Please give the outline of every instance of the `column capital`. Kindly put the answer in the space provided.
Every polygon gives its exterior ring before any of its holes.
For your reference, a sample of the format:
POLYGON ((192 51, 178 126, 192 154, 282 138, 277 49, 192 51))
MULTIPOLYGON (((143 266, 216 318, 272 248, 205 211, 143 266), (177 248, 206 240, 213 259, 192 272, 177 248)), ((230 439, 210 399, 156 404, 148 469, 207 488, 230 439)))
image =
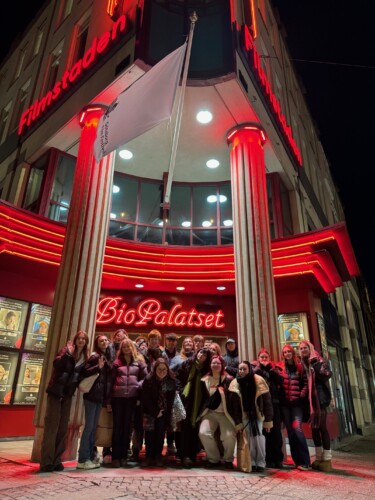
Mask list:
POLYGON ((260 124, 248 122, 246 123, 239 124, 229 130, 227 134, 227 141, 228 145, 231 144, 235 137, 236 137, 240 134, 245 133, 254 134, 258 134, 262 145, 263 146, 267 139, 266 134, 263 128, 260 124))
POLYGON ((92 103, 82 108, 82 109, 78 115, 79 122, 82 128, 91 123, 98 125, 97 124, 101 117, 107 110, 109 106, 105 104, 99 103, 92 103))

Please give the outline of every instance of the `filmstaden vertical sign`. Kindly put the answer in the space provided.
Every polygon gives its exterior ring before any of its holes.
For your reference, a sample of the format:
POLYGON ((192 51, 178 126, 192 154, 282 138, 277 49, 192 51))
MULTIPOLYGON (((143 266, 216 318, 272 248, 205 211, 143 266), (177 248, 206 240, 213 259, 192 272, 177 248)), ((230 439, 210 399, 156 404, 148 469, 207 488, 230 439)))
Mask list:
POLYGON ((137 326, 146 326, 153 325, 156 327, 170 327, 201 328, 211 329, 209 328, 221 329, 225 328, 225 323, 223 322, 224 312, 220 309, 213 313, 199 312, 193 307, 188 310, 184 310, 182 303, 176 303, 169 309, 163 309, 161 302, 154 298, 148 298, 142 301, 134 308, 128 306, 127 302, 122 302, 122 297, 118 296, 106 296, 99 301, 97 309, 96 325, 106 325, 111 323, 116 325, 137 326))
POLYGON ((109 47, 119 40, 120 36, 126 32, 127 24, 125 15, 121 15, 113 25, 112 30, 104 32, 100 37, 95 37, 91 45, 82 58, 75 62, 71 69, 65 71, 60 81, 56 82, 53 88, 47 92, 47 94, 41 98, 36 100, 32 105, 25 110, 21 116, 18 128, 18 135, 24 134, 28 128, 34 124, 40 117, 46 111, 53 106, 53 104, 77 82, 81 76, 97 63, 98 59, 109 49, 109 47))

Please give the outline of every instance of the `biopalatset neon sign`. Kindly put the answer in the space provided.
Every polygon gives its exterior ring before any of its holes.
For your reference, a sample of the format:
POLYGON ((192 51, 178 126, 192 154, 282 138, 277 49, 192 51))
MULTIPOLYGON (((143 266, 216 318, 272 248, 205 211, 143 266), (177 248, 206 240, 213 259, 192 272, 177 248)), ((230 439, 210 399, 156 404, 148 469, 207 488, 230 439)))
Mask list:
POLYGON ((126 16, 122 15, 113 25, 112 30, 104 33, 100 38, 95 37, 91 46, 87 51, 82 58, 77 61, 70 70, 66 70, 63 75, 61 80, 56 83, 53 88, 42 98, 37 100, 28 108, 23 113, 20 120, 18 130, 18 135, 22 135, 26 128, 30 127, 40 116, 43 113, 54 104, 54 103, 63 93, 68 91, 73 84, 78 80, 81 75, 93 66, 101 55, 105 53, 110 46, 119 39, 120 35, 126 31, 126 16))
POLYGON ((140 302, 136 308, 128 308, 128 305, 122 301, 122 297, 118 296, 106 296, 98 302, 96 324, 99 325, 106 325, 112 323, 119 325, 148 326, 151 324, 157 327, 167 327, 171 326, 175 327, 196 328, 208 328, 224 329, 225 323, 221 321, 224 317, 224 312, 220 309, 213 313, 198 312, 194 307, 189 310, 183 310, 182 304, 178 303, 174 304, 170 310, 163 309, 160 301, 153 298, 149 298, 140 302))
POLYGON ((248 58, 250 64, 255 74, 264 94, 271 106, 273 112, 280 127, 299 166, 302 166, 302 157, 298 147, 293 137, 292 130, 281 110, 280 104, 273 91, 261 64, 261 58, 255 47, 253 38, 246 24, 243 28, 243 46, 249 57, 248 58))

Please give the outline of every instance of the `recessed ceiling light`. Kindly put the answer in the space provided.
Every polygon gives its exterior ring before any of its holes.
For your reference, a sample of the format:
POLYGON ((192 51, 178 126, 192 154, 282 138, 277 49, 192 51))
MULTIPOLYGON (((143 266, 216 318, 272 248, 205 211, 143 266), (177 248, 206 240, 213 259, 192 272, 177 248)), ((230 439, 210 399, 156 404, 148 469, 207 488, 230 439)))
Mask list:
POLYGON ((158 222, 159 227, 160 226, 163 226, 163 221, 162 220, 158 222))
POLYGON ((224 195, 220 195, 219 197, 220 203, 226 202, 227 201, 227 197, 224 195))
POLYGON ((112 219, 114 219, 118 216, 114 213, 110 213, 110 218, 112 219))
POLYGON ((197 113, 196 118, 199 123, 205 124, 209 123, 212 119, 213 118, 212 113, 206 110, 202 110, 197 113))
POLYGON ((220 164, 220 162, 218 160, 214 159, 210 159, 206 162, 206 166, 209 168, 213 169, 217 168, 220 164))
POLYGON ((228 227, 233 225, 233 221, 229 219, 228 220, 224 220, 223 223, 223 225, 228 227))
POLYGON ((133 157, 133 153, 131 151, 124 149, 119 151, 119 156, 123 159, 129 160, 130 159, 133 157))
POLYGON ((217 290, 222 291, 226 289, 226 287, 224 286, 217 286, 217 290))
POLYGON ((211 221, 206 220, 202 222, 202 226, 205 227, 210 227, 212 225, 211 221))
POLYGON ((135 284, 135 287, 138 288, 142 288, 145 286, 142 284, 135 284))
POLYGON ((120 187, 116 185, 113 185, 113 193, 116 194, 120 192, 120 187))
POLYGON ((176 287, 176 290, 182 291, 185 290, 185 287, 181 286, 177 286, 179 287, 176 287))
POLYGON ((184 227, 190 227, 191 225, 191 221, 185 221, 180 224, 184 227))
POLYGON ((207 202, 211 203, 215 203, 217 200, 217 196, 215 195, 209 195, 207 198, 207 202))

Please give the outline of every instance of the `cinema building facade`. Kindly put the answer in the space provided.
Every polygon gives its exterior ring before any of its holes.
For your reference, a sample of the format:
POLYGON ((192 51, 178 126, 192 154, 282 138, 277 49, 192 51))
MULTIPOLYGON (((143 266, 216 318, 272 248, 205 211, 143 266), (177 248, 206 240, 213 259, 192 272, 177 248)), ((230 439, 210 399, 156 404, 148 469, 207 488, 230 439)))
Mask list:
MULTIPOLYGON (((44 391, 56 351, 82 327, 93 338, 96 332, 110 333, 123 326, 132 338, 158 327, 162 335, 175 330, 181 339, 197 332, 224 345, 227 337, 237 338, 242 358, 254 360, 261 345, 270 349, 273 358, 279 361, 282 345, 308 339, 329 359, 334 373, 332 380, 333 405, 329 423, 334 440, 365 430, 374 420, 373 326, 367 313, 368 305, 337 190, 285 44, 276 14, 268 0, 111 0, 47 1, 0 66, 0 363, 5 371, 0 386, 2 420, 0 438, 32 436, 43 428, 44 391), (135 138, 97 163, 92 153, 98 119, 119 94, 139 80, 153 66, 185 41, 192 11, 197 13, 175 161, 171 163, 171 148, 178 112, 179 86, 171 119, 135 138)), ((78 397, 72 409, 71 451, 75 445, 82 419, 82 404, 78 397)))

